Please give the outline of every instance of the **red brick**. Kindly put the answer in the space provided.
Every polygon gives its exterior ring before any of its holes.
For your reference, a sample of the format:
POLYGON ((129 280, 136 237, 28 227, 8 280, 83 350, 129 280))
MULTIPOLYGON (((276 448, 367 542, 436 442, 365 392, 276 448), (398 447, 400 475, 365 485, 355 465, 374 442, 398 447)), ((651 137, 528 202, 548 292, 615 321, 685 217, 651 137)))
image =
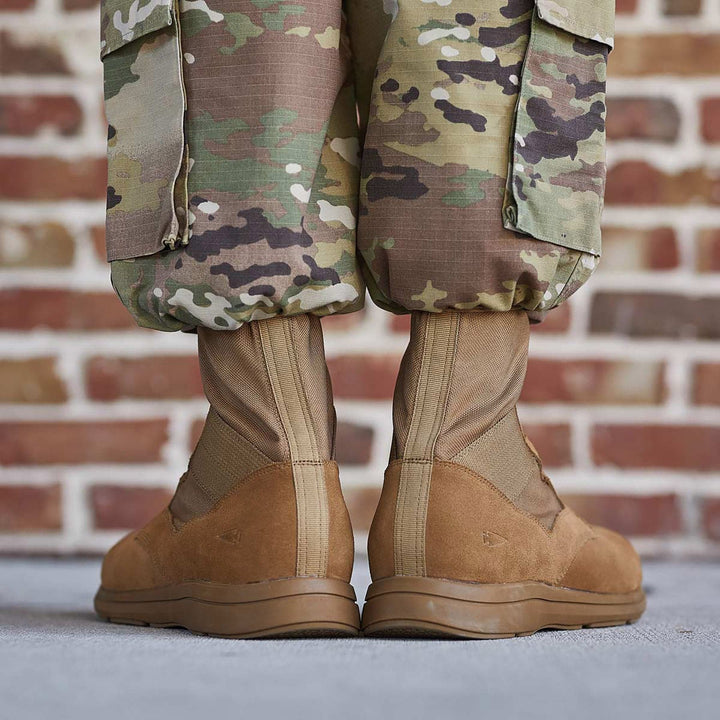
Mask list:
POLYGON ((62 528, 61 491, 59 484, 54 484, 46 486, 22 485, 15 486, 11 485, 0 486, 0 532, 11 533, 23 532, 56 531, 62 528))
POLYGON ((134 358, 104 357, 92 357, 86 367, 86 391, 90 399, 108 401, 124 398, 151 399, 185 399, 203 396, 202 384, 197 356, 163 356, 158 355, 134 358))
POLYGON ((620 35, 616 37, 614 51, 610 57, 609 72, 615 76, 650 76, 659 75, 682 76, 714 76, 720 64, 720 33, 696 34, 684 32, 656 35, 620 35))
POLYGON ((714 406, 720 405, 720 363, 699 363, 694 367, 693 376, 693 386, 692 395, 694 404, 714 406))
POLYGON ((701 124, 701 130, 703 138, 708 142, 716 143, 720 141, 720 97, 712 97, 703 99, 700 104, 701 124))
POLYGON ((697 256, 697 272, 706 273, 720 272, 720 228, 704 228, 699 230, 696 238, 697 256))
POLYGON ((97 258, 103 262, 106 262, 107 258, 106 244, 105 239, 105 227, 104 226, 95 226, 90 229, 91 239, 97 258))
MULTIPOLYGON (((381 490, 379 486, 371 487, 352 487, 342 490, 351 520, 353 530, 356 534, 368 532, 379 500, 381 490)), ((378 484, 383 479, 378 478, 378 484)))
POLYGON ((70 71, 59 45, 59 41, 48 28, 47 36, 39 38, 35 33, 22 38, 8 31, 0 32, 0 75, 71 75, 70 71))
POLYGON ((566 424, 545 424, 523 423, 524 430, 528 437, 536 448, 545 466, 549 468, 557 468, 566 467, 572 465, 571 432, 570 426, 566 424))
POLYGON ((637 8, 637 0, 616 0, 616 12, 619 14, 630 14, 635 12, 637 8))
POLYGON ((28 10, 34 8, 36 0, 3 0, 2 7, 2 11, 17 11, 28 10))
POLYGON ((663 0, 663 11, 666 16, 694 16, 699 14, 702 7, 702 0, 663 0))
POLYGON ((0 225, 0 268, 41 267, 66 267, 72 264, 75 250, 73 237, 63 225, 52 221, 35 225, 20 225, 4 224, 0 225))
POLYGON ((659 362, 647 362, 592 360, 575 360, 561 361, 530 358, 527 374, 520 401, 531 403, 631 404, 660 404, 664 398, 664 365, 659 362))
POLYGON ((168 504, 172 496, 172 492, 166 488, 156 487, 143 487, 112 485, 95 485, 90 492, 90 503, 92 510, 94 528, 99 530, 134 529, 142 527, 168 504))
POLYGON ((675 494, 663 494, 647 496, 604 494, 568 494, 561 497, 565 503, 591 524, 600 525, 629 536, 655 536, 670 535, 682 532, 683 525, 679 500, 675 494))
POLYGON ((392 355, 347 355, 328 359, 328 366, 332 380, 334 394, 336 398, 349 399, 384 400, 392 398, 396 378, 401 357, 392 355))
POLYGON ((45 96, 7 95, 0 97, 0 134, 19 136, 32 136, 49 129, 58 134, 65 136, 77 135, 82 126, 82 110, 77 100, 71 96, 45 96))
POLYGON ((8 330, 26 330, 43 328, 73 331, 125 329, 136 327, 132 317, 113 293, 75 291, 60 289, 37 289, 22 288, 16 289, 0 290, 0 328, 8 330))
POLYGON ((698 204, 714 205, 720 203, 720 174, 717 170, 704 167, 695 167, 675 174, 666 173, 644 161, 623 161, 611 167, 608 172, 605 200, 608 205, 675 205, 698 204))
POLYGON ((720 426, 662 425, 598 425, 593 428, 591 436, 593 461, 598 465, 613 465, 618 467, 643 469, 660 468, 679 470, 710 471, 720 471, 720 426))
POLYGON ((602 292, 596 294, 591 307, 590 326, 591 333, 610 333, 640 338, 720 339, 720 297, 691 297, 679 295, 656 293, 642 293, 602 292))
POLYGON ((351 313, 329 315, 322 318, 322 323, 324 331, 330 333, 347 331, 356 327, 363 321, 365 314, 364 308, 361 310, 351 313))
POLYGON ((411 314, 398 315, 392 314, 390 320, 390 329, 392 332, 404 334, 409 334, 411 325, 411 314))
POLYGON ((679 132, 680 120, 678 109, 672 101, 665 98, 653 97, 609 97, 607 103, 607 134, 609 140, 618 140, 637 139, 664 142, 672 142, 676 140, 679 132))
POLYGON ((364 465, 369 463, 371 458, 374 432, 372 427, 349 422, 339 422, 337 426, 336 447, 337 462, 342 465, 364 465))
POLYGON ((97 200, 106 197, 106 162, 104 158, 89 157, 71 160, 49 157, 0 156, 0 199, 9 200, 39 200, 44 201, 77 199, 82 200, 97 200))
POLYGON ((153 463, 161 460, 161 450, 168 437, 168 424, 166 419, 143 420, 29 422, 0 422, 0 464, 15 465, 79 464, 96 463, 153 463))
POLYGON ((571 316, 571 305, 566 302, 547 313, 542 322, 531 326, 532 333, 561 333, 565 332, 569 329, 571 316))
POLYGON ((720 541, 720 498, 705 498, 701 505, 701 521, 703 530, 705 535, 712 540, 716 541, 720 541))
POLYGON ((603 254, 599 267, 599 272, 625 272, 651 270, 670 270, 679 266, 679 252, 675 231, 669 227, 658 227, 649 229, 620 227, 605 227, 603 231, 603 254))
POLYGON ((64 382, 57 374, 55 357, 40 357, 38 358, 12 359, 0 359, 0 403, 62 403, 68 398, 64 382))

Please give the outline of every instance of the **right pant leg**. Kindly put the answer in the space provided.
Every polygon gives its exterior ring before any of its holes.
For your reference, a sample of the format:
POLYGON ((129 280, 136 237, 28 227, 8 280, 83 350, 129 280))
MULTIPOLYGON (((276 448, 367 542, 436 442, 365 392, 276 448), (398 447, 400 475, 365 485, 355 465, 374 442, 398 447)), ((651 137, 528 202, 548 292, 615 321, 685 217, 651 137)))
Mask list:
POLYGON ((358 91, 366 126, 361 174, 358 249, 366 266, 369 289, 376 303, 394 312, 460 310, 523 310, 540 315, 563 301, 590 276, 599 254, 599 219, 604 181, 604 75, 608 47, 611 43, 613 0, 584 3, 531 0, 456 0, 446 3, 405 0, 348 0, 350 31, 359 74, 358 91))

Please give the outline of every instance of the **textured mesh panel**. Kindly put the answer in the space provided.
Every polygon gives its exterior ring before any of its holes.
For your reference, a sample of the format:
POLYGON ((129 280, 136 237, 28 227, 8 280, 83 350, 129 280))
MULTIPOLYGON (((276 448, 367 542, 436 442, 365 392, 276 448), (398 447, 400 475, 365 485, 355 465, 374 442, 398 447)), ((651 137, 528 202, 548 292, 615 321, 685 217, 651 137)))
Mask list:
POLYGON ((503 417, 517 403, 524 380, 529 338, 529 324, 526 314, 521 311, 491 313, 461 313, 455 364, 450 390, 450 399, 441 436, 436 447, 437 457, 447 459, 459 452, 503 417))
POLYGON ((452 458, 453 461, 464 465, 491 482, 511 500, 515 502, 524 492, 527 484, 540 473, 535 457, 525 443, 515 409, 513 409, 466 448, 452 458))
MULTIPOLYGON (((457 340, 447 401, 444 408, 444 421, 435 444, 435 458, 463 464, 492 483, 520 508, 535 515, 545 527, 551 527, 562 506, 550 484, 545 481, 539 459, 526 443, 515 409, 525 377, 529 336, 529 321, 523 311, 493 313, 479 312, 456 313, 459 318, 457 340)), ((394 409, 395 443, 398 457, 403 453, 416 400, 418 380, 423 363, 437 368, 444 362, 442 348, 430 349, 425 341, 430 323, 437 322, 436 314, 415 312, 413 316, 410 341, 402 363, 395 392, 394 409)))

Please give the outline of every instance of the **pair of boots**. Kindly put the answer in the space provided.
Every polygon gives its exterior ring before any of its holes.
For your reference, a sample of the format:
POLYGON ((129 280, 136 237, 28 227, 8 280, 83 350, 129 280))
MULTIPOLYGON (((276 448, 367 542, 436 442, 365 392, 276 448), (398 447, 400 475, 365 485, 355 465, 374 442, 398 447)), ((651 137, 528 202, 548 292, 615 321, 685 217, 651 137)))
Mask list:
POLYGON ((545 627, 568 628, 615 625, 637 620, 645 608, 640 563, 630 544, 616 533, 586 524, 558 499, 517 419, 516 406, 526 370, 529 326, 523 311, 500 313, 413 313, 411 338, 398 377, 393 409, 394 435, 390 461, 367 545, 373 582, 367 593, 361 623, 350 579, 353 562, 353 536, 334 461, 335 418, 319 319, 310 315, 256 321, 230 332, 199 329, 199 349, 204 387, 211 405, 204 431, 170 505, 142 529, 125 537, 106 555, 95 605, 100 616, 116 622, 185 627, 197 633, 234 637, 357 635, 433 635, 463 637, 504 637, 529 634, 545 627))

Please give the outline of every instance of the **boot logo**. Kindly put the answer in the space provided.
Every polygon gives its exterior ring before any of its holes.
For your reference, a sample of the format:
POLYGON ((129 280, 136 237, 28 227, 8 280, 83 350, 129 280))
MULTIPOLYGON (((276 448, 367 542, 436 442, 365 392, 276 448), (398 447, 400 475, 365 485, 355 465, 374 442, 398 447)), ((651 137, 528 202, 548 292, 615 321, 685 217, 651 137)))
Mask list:
POLYGON ((241 543, 242 533, 240 529, 234 529, 218 536, 217 536, 219 540, 221 540, 230 544, 237 544, 241 543))
POLYGON ((482 540, 482 545, 486 547, 495 547, 503 544, 507 542, 507 539, 495 533, 488 531, 483 531, 481 536, 482 540))

